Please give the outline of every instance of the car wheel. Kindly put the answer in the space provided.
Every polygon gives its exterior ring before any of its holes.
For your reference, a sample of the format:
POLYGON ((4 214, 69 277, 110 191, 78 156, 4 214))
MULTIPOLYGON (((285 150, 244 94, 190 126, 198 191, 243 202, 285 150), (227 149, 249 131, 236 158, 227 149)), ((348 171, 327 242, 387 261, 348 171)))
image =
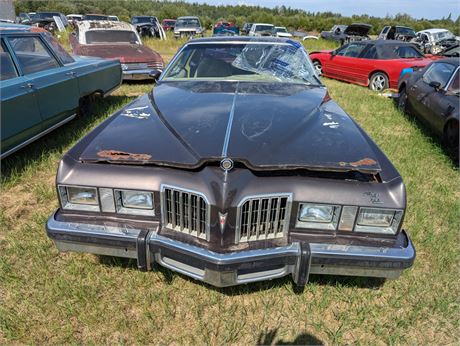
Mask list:
POLYGON ((375 72, 371 77, 369 83, 369 87, 371 90, 380 92, 388 88, 389 86, 389 82, 388 78, 386 74, 381 72, 375 72))
POLYGON ((82 97, 79 101, 79 106, 77 110, 77 116, 81 117, 81 116, 89 114, 91 112, 93 104, 96 98, 96 94, 93 93, 84 97, 82 97))
POLYGON ((315 60, 313 63, 313 65, 318 76, 322 76, 322 65, 319 61, 315 60))
POLYGON ((400 111, 404 113, 407 113, 407 95, 405 87, 404 87, 400 90, 399 95, 397 102, 397 106, 400 111))

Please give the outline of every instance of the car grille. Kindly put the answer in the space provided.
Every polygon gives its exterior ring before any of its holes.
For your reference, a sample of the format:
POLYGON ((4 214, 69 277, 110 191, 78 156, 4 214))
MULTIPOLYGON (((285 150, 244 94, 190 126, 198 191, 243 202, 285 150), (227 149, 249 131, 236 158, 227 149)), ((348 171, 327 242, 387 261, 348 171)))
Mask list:
POLYGON ((243 202, 238 208, 237 215, 237 223, 236 242, 247 241, 255 241, 283 237, 289 225, 291 195, 285 194, 286 195, 262 196, 257 196, 246 199, 243 202))
POLYGON ((197 193, 174 187, 165 186, 162 190, 162 209, 163 225, 167 228, 194 236, 198 238, 208 239, 209 219, 209 207, 205 197, 197 193))
POLYGON ((164 66, 163 62, 151 62, 146 65, 148 65, 148 69, 149 68, 161 70, 165 67, 164 66))

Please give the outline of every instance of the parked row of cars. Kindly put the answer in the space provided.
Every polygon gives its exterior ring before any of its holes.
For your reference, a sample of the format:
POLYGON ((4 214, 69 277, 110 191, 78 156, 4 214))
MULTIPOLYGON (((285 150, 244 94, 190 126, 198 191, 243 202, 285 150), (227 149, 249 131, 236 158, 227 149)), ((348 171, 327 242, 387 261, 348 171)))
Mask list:
MULTIPOLYGON (((414 43, 423 53, 438 54, 452 47, 460 44, 460 38, 456 36, 447 29, 430 29, 422 30, 416 33, 411 27, 396 25, 391 26, 385 26, 378 35, 378 39, 385 40, 395 40, 414 43)), ((327 40, 332 40, 339 41, 342 45, 346 43, 370 39, 369 32, 372 26, 368 24, 358 23, 354 23, 350 25, 334 25, 330 31, 321 31, 320 37, 327 40)))

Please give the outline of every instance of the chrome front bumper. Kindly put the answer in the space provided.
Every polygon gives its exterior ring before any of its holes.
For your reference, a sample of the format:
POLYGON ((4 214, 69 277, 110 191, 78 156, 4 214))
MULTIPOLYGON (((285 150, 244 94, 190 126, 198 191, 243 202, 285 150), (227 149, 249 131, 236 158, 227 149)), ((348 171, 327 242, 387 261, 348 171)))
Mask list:
POLYGON ((405 238, 406 247, 384 247, 352 246, 332 244, 295 242, 285 247, 281 247, 225 253, 218 253, 162 236, 158 232, 158 227, 150 229, 138 229, 127 227, 114 227, 103 225, 87 224, 57 221, 54 213, 49 219, 46 226, 48 236, 53 240, 60 251, 84 252, 103 255, 132 258, 137 260, 138 268, 142 270, 150 270, 152 262, 156 262, 162 266, 198 280, 203 281, 215 286, 222 287, 278 278, 291 274, 296 284, 303 285, 307 283, 310 274, 346 275, 354 276, 381 277, 392 279, 399 277, 403 270, 411 266, 415 258, 415 248, 405 232, 401 232, 400 236, 405 238))
POLYGON ((123 80, 139 80, 154 79, 155 74, 159 71, 162 71, 158 69, 133 69, 131 70, 123 70, 122 72, 122 76, 123 80))

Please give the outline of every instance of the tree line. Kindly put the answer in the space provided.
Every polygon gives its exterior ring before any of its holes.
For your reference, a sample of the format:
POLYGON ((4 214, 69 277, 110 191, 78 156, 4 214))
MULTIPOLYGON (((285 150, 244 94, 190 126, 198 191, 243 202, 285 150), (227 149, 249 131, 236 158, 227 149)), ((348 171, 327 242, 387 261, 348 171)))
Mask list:
POLYGON ((74 13, 78 14, 93 13, 116 15, 123 21, 129 21, 132 16, 139 15, 155 15, 161 20, 167 18, 175 18, 188 15, 198 16, 205 27, 209 29, 217 21, 223 19, 234 22, 241 27, 246 22, 256 22, 271 23, 276 25, 285 26, 291 30, 302 30, 312 32, 319 32, 323 30, 328 30, 335 24, 349 24, 357 22, 372 24, 371 34, 378 34, 384 25, 402 25, 411 27, 416 31, 431 28, 444 28, 448 29, 457 35, 460 35, 460 16, 453 20, 450 14, 444 18, 433 20, 423 19, 416 19, 407 14, 398 14, 394 16, 387 16, 377 17, 365 15, 356 15, 349 17, 343 16, 339 13, 327 12, 313 12, 282 6, 271 8, 257 6, 237 5, 223 5, 219 6, 178 1, 140 0, 113 0, 109 1, 97 0, 15 0, 14 3, 17 14, 21 12, 56 11, 66 14, 74 13))

